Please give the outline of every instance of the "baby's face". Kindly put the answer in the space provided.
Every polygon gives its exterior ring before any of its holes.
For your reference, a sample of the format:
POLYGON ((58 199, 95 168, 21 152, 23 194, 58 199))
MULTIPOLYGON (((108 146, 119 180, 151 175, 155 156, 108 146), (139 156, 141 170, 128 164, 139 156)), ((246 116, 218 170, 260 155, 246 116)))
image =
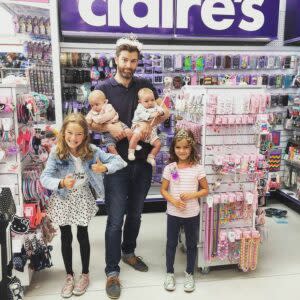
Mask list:
POLYGON ((96 112, 100 112, 105 103, 106 98, 98 97, 91 100, 93 101, 90 102, 91 108, 92 110, 96 112))
POLYGON ((149 93, 150 94, 146 93, 148 94, 144 94, 142 98, 139 99, 139 101, 146 109, 151 108, 153 108, 155 105, 155 100, 154 95, 149 93))

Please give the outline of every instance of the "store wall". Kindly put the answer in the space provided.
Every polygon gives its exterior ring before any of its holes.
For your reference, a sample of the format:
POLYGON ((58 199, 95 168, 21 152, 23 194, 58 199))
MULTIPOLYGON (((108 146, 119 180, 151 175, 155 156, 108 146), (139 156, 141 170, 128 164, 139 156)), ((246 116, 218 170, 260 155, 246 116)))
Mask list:
POLYGON ((0 19, 2 24, 5 24, 5 26, 0 26, 0 37, 6 36, 13 36, 14 34, 13 24, 13 20, 12 15, 7 12, 6 10, 1 7, 0 8, 0 19))
POLYGON ((22 48, 23 48, 20 43, 19 38, 16 38, 14 31, 13 18, 11 14, 4 9, 4 8, 0 7, 0 16, 1 24, 5 24, 5 26, 0 26, 0 52, 22 52, 22 48))

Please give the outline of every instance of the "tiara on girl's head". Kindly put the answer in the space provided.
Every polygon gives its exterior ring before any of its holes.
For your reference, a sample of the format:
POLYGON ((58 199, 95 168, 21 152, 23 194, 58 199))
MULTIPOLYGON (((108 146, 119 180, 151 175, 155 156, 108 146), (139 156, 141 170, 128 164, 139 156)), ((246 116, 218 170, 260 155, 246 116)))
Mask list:
POLYGON ((175 135, 175 139, 179 139, 180 140, 185 139, 192 145, 196 144, 195 143, 194 139, 191 137, 190 137, 188 133, 185 129, 181 128, 175 135))
POLYGON ((142 46, 144 45, 137 40, 137 36, 132 33, 125 37, 123 37, 117 40, 116 45, 118 47, 122 45, 129 45, 135 47, 140 51, 142 50, 142 46))

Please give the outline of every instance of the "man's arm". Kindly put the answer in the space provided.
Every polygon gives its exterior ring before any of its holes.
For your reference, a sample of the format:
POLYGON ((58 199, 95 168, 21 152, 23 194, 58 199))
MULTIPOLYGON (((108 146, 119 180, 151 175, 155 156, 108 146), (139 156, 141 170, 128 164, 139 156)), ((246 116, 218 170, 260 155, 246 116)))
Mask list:
POLYGON ((94 122, 88 127, 93 131, 100 132, 108 132, 117 140, 121 140, 126 137, 126 134, 123 129, 120 123, 108 124, 98 124, 94 122))
POLYGON ((90 125, 89 123, 89 127, 92 131, 101 132, 105 132, 109 131, 107 127, 109 127, 107 126, 111 124, 100 124, 93 122, 90 125))

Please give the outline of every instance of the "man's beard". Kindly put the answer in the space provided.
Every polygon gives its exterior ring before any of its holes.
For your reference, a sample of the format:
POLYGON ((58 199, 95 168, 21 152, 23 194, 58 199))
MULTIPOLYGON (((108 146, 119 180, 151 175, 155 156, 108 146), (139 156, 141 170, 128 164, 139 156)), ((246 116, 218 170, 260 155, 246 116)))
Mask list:
POLYGON ((117 70, 119 75, 125 79, 130 79, 132 78, 135 71, 135 70, 123 68, 119 68, 119 66, 117 70), (125 71, 126 69, 126 73, 125 71))

